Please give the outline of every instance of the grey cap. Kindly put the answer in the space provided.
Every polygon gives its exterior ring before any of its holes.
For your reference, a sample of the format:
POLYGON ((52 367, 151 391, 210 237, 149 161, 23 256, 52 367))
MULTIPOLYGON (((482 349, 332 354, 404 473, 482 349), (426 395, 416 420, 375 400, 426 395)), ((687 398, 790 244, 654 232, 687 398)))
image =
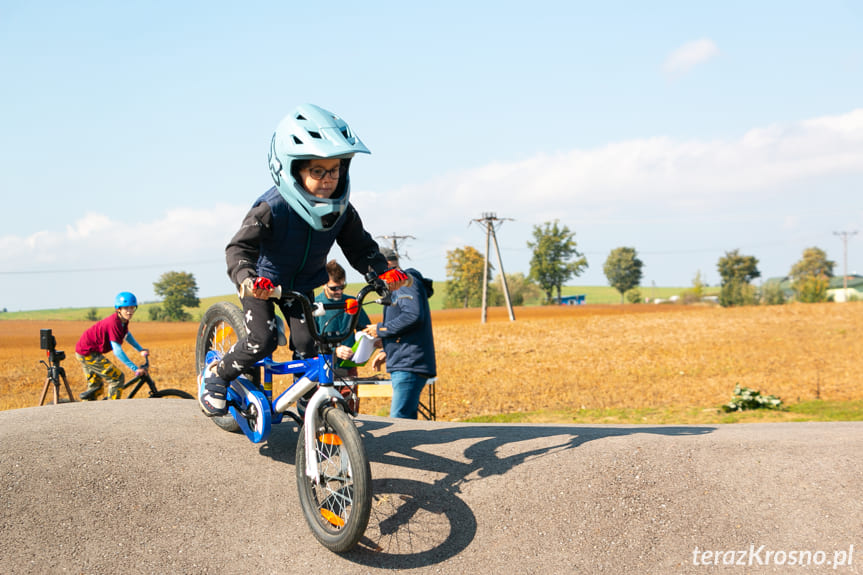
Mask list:
POLYGON ((384 246, 380 246, 379 248, 382 255, 389 261, 398 261, 399 259, 398 254, 392 249, 388 247, 384 246))

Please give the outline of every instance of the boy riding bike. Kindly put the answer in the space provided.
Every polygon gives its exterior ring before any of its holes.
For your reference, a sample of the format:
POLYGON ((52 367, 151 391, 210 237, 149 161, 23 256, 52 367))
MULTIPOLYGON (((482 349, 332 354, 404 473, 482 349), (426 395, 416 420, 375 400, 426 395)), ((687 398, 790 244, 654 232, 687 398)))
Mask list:
POLYGON ((123 363, 137 376, 146 373, 149 365, 149 352, 138 343, 129 331, 129 324, 137 308, 137 300, 133 293, 121 292, 115 298, 115 313, 93 325, 84 332, 76 345, 76 357, 81 364, 88 383, 88 389, 79 395, 84 401, 96 399, 101 393, 104 383, 108 382, 110 399, 120 399, 122 387, 125 382, 125 374, 103 355, 112 350, 115 357, 123 363), (131 361, 122 349, 122 345, 125 340, 142 355, 144 363, 138 366, 131 361))
POLYGON ((270 300, 276 286, 305 293, 313 300, 313 290, 327 281, 326 259, 332 245, 337 242, 351 266, 365 276, 371 273, 387 284, 391 291, 400 288, 408 279, 404 271, 388 269, 386 260, 350 202, 349 166, 355 153, 371 153, 341 118, 315 105, 307 104, 298 107, 282 120, 272 137, 268 165, 276 185, 255 201, 239 229, 226 248, 227 272, 239 291, 248 337, 239 341, 219 362, 207 366, 199 377, 199 402, 206 415, 219 416, 227 413, 226 390, 229 383, 276 349, 278 338, 275 311, 276 303, 289 323, 291 348, 294 358, 312 357, 316 354, 313 340, 297 302, 285 298, 270 300))

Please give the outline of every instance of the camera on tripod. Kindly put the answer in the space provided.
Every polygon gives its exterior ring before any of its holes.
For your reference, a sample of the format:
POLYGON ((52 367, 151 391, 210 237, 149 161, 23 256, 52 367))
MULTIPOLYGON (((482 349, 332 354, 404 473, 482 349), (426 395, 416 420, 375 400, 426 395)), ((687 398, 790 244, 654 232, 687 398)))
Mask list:
POLYGON ((47 352, 49 362, 53 365, 58 364, 66 358, 65 352, 56 350, 56 339, 51 329, 40 329, 40 349, 48 351, 47 352))
POLYGON ((65 352, 56 350, 56 340, 51 329, 42 329, 40 332, 40 349, 46 350, 48 361, 42 360, 39 362, 47 368, 47 375, 39 403, 40 407, 45 401, 48 392, 49 386, 53 384, 53 403, 57 405, 61 401, 59 395, 60 383, 62 382, 68 395, 70 403, 75 401, 70 387, 66 378, 65 370, 61 365, 61 361, 66 358, 65 352))

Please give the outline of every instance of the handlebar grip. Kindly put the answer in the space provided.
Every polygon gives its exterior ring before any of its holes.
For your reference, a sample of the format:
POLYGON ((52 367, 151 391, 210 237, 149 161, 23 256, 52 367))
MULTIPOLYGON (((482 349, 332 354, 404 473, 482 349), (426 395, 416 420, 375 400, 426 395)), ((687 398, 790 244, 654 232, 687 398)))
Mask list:
MULTIPOLYGON (((238 295, 241 299, 247 296, 253 296, 253 292, 245 283, 240 285, 238 295)), ((281 299, 282 295, 282 288, 279 284, 272 289, 268 299, 281 299)))

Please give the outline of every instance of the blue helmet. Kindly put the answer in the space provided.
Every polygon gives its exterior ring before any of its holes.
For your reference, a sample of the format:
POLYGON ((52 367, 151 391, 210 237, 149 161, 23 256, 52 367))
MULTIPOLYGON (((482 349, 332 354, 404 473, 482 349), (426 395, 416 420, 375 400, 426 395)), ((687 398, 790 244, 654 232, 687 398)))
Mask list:
POLYGON ((120 292, 115 298, 114 306, 116 310, 122 307, 127 307, 132 306, 137 307, 138 303, 135 295, 130 292, 120 292))
POLYGON ((314 229, 320 231, 331 229, 346 210, 349 202, 350 186, 348 171, 350 160, 356 153, 371 153, 341 118, 330 112, 312 104, 305 104, 297 107, 280 122, 272 138, 269 156, 269 168, 274 181, 280 193, 293 209, 314 229), (301 182, 297 180, 292 165, 296 160, 309 160, 318 158, 341 159, 343 174, 333 195, 327 199, 318 198, 307 192, 301 182))

